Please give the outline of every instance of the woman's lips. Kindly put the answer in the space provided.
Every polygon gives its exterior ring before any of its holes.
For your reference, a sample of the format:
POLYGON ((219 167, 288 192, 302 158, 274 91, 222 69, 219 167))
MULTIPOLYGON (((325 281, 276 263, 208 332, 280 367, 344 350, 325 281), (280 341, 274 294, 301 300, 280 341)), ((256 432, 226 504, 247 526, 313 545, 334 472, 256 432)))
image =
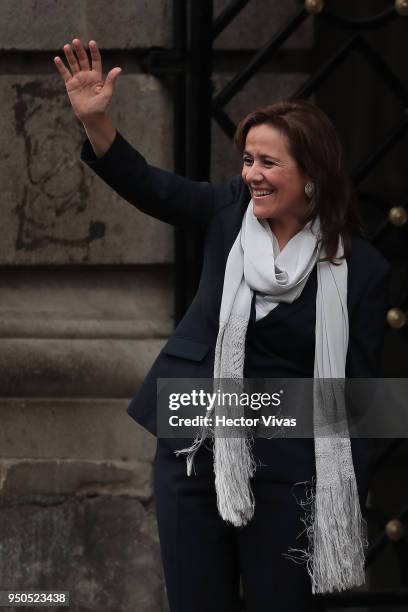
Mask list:
POLYGON ((274 191, 265 192, 267 191, 265 190, 252 190, 252 197, 258 199, 263 199, 268 197, 274 193, 274 191))

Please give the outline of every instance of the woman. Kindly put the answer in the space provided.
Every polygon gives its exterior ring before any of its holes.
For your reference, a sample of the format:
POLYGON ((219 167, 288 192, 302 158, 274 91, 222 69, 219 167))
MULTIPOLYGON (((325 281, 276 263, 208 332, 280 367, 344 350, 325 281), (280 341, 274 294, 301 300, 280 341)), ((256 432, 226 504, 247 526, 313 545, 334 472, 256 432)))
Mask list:
MULTIPOLYGON (((361 237, 352 188, 337 135, 327 116, 308 102, 282 102, 251 113, 239 125, 235 141, 243 157, 242 174, 221 187, 191 181, 148 165, 116 130, 105 114, 120 68, 113 68, 103 82, 101 58, 95 41, 90 41, 91 66, 79 39, 64 48, 69 70, 58 56, 54 61, 65 83, 74 112, 83 123, 88 136, 80 157, 109 185, 143 212, 174 225, 202 230, 205 234, 204 260, 199 289, 189 309, 160 354, 127 411, 150 432, 156 433, 156 378, 308 378, 333 380, 377 376, 385 324, 388 265, 380 254, 361 237)), ((364 535, 360 508, 365 502, 373 452, 363 440, 350 440, 346 434, 339 438, 289 439, 211 438, 205 429, 195 442, 185 441, 190 477, 186 472, 181 440, 158 439, 155 463, 155 497, 165 577, 171 612, 237 611, 240 579, 248 612, 319 610, 317 593, 340 591, 364 582, 364 535), (297 500, 305 498, 315 477, 306 529, 302 532, 303 511, 297 500), (291 549, 303 550, 307 565, 293 563, 284 556, 291 549)), ((314 398, 314 417, 323 414, 318 392, 314 398)))

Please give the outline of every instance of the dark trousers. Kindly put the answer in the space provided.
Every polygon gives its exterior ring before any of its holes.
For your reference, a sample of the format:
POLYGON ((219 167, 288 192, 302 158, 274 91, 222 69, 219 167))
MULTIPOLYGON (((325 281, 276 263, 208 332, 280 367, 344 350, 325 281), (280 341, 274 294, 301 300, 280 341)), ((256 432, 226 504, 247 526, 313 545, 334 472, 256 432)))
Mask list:
POLYGON ((257 458, 261 454, 264 465, 260 465, 252 482, 256 505, 254 517, 246 527, 236 528, 223 521, 217 512, 213 470, 211 442, 197 452, 195 458, 195 475, 187 477, 185 457, 176 457, 167 440, 158 440, 155 462, 155 478, 154 487, 162 557, 171 612, 236 612, 240 611, 239 594, 241 578, 246 612, 314 612, 322 609, 319 598, 312 595, 310 579, 305 566, 282 556, 291 548, 302 549, 306 547, 306 539, 301 521, 302 511, 296 499, 304 497, 304 485, 276 480, 276 468, 268 470, 265 441, 257 456, 257 440, 255 440, 254 453, 257 458))

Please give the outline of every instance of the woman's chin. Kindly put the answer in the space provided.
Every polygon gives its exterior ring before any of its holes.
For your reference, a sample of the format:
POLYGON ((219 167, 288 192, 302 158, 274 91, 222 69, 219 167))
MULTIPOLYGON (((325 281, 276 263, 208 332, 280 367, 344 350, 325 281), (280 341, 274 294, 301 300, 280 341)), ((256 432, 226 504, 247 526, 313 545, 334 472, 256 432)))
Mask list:
POLYGON ((273 216, 273 215, 272 211, 267 209, 263 206, 254 204, 253 209, 254 216, 258 218, 259 219, 267 219, 273 216))

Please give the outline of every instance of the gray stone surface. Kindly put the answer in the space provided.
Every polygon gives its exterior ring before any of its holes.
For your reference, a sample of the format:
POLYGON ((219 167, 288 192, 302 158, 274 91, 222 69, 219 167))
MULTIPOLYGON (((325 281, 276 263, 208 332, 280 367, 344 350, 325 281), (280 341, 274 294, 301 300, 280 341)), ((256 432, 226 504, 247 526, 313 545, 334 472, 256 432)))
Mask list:
MULTIPOLYGON (((0 172, 3 239, 0 244, 0 264, 29 264, 164 263, 173 260, 172 228, 146 216, 124 201, 99 179, 79 158, 80 149, 85 137, 82 127, 73 114, 60 76, 22 76, 8 75, 0 77, 0 105, 4 127, 0 134, 0 172)), ((171 167, 172 127, 171 104, 168 95, 156 79, 145 75, 120 76, 110 112, 114 125, 145 155, 149 162, 164 168, 171 167)))
POLYGON ((133 266, 124 268, 110 267, 72 267, 60 269, 22 268, 5 268, 0 275, 0 337, 12 339, 22 338, 75 339, 131 339, 164 338, 171 334, 174 322, 173 307, 173 287, 171 269, 167 266, 133 266))
POLYGON ((107 340, 28 339, 2 339, 0 356, 0 397, 101 397, 126 398, 132 396, 145 377, 152 363, 164 344, 165 340, 107 340))
POLYGON ((41 497, 29 500, 21 499, 15 504, 9 502, 0 506, 0 531, 2 538, 0 553, 0 574, 3 588, 19 590, 68 590, 70 594, 70 612, 160 612, 162 607, 163 583, 156 524, 151 503, 143 505, 138 499, 126 497, 97 496, 91 498, 41 497))
MULTIPOLYGON (((235 97, 226 105, 225 110, 232 120, 237 124, 247 114, 256 108, 289 98, 304 81, 307 76, 302 74, 274 74, 260 73, 255 75, 235 97)), ((212 133, 211 179, 216 182, 226 182, 233 176, 241 172, 241 160, 236 148, 214 120, 213 122, 212 133)), ((217 74, 214 80, 215 92, 217 92, 231 80, 233 74, 217 74)))
POLYGON ((35 0, 3 0, 0 4, 0 37, 2 49, 56 50, 77 36, 85 42, 95 38, 103 48, 140 48, 154 46, 168 46, 172 44, 172 3, 167 0, 120 0, 120 10, 118 4, 109 0, 35 0))
POLYGON ((128 400, 107 399, 39 398, 15 399, 0 398, 0 407, 1 425, 0 432, 0 456, 3 460, 52 459, 77 461, 81 462, 100 461, 110 462, 121 461, 125 467, 128 462, 139 464, 152 463, 156 444, 155 438, 132 419, 127 413, 128 400))
MULTIPOLYGON (((251 0, 234 19, 225 30, 217 38, 215 42, 215 48, 230 49, 257 49, 261 47, 271 38, 273 34, 281 29, 300 8, 298 0, 267 0, 251 0)), ((309 16, 285 44, 283 48, 308 48, 312 46, 314 32, 313 19, 309 16)), ((231 0, 214 0, 214 16, 219 15, 223 8, 229 4, 231 0)))
POLYGON ((2 500, 28 496, 71 495, 80 496, 103 495, 118 495, 134 497, 147 501, 152 495, 152 467, 150 462, 122 461, 81 461, 69 459, 35 460, 31 459, 0 459, 0 496, 2 500))

